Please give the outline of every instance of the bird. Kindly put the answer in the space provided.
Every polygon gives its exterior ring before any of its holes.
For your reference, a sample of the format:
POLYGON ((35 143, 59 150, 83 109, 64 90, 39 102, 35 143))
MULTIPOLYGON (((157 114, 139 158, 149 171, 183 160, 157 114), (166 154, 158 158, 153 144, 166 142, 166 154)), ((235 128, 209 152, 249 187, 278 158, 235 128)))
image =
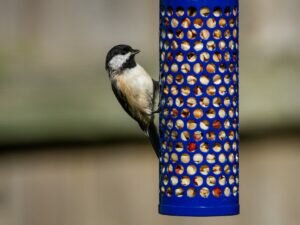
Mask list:
POLYGON ((158 102, 159 96, 159 82, 152 79, 150 75, 146 72, 144 68, 136 62, 135 57, 141 51, 137 49, 133 49, 131 46, 124 44, 113 46, 106 55, 105 68, 108 73, 112 89, 118 101, 123 108, 139 125, 142 130, 149 138, 157 157, 160 158, 160 140, 158 131, 154 121, 154 115, 160 111, 160 107, 158 102))

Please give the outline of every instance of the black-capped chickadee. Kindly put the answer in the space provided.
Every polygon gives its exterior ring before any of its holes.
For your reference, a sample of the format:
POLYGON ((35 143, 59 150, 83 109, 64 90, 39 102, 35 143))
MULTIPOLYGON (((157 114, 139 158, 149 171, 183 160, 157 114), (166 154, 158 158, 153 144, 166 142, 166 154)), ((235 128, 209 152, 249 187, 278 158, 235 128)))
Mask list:
POLYGON ((154 123, 154 114, 159 110, 155 110, 159 93, 159 85, 157 81, 153 80, 147 72, 143 69, 144 68, 135 62, 135 55, 141 52, 127 45, 116 45, 107 53, 106 60, 106 69, 108 72, 114 94, 123 108, 133 119, 137 121, 140 127, 149 138, 157 156, 160 157, 160 152, 159 135, 156 127, 154 123))

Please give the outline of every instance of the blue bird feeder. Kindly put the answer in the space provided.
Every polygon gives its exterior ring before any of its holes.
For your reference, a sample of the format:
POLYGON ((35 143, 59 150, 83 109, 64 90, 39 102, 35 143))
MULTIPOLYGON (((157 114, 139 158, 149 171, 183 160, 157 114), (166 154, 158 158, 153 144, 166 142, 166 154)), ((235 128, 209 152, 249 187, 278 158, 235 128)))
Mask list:
POLYGON ((238 0, 160 0, 160 76, 161 102, 160 125, 161 156, 160 161, 160 199, 159 210, 160 214, 180 216, 222 216, 239 214, 239 93, 238 35, 239 31, 238 22, 238 0))

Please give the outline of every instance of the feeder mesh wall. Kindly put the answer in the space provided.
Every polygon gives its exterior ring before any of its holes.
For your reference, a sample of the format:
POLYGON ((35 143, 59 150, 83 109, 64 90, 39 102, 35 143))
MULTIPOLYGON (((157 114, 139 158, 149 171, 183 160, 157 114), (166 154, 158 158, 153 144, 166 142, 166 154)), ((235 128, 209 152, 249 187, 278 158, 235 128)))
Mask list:
POLYGON ((160 5, 160 73, 161 103, 160 124, 161 151, 162 155, 160 161, 160 201, 159 210, 161 214, 189 216, 206 216, 233 215, 239 213, 239 129, 239 92, 238 81, 239 77, 238 28, 238 0, 161 0, 160 5))

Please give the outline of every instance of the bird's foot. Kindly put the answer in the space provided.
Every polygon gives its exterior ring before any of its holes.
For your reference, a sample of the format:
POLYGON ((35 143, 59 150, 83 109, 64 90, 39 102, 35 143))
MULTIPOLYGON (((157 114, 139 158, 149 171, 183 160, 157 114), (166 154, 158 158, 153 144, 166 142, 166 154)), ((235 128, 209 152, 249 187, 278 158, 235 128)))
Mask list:
POLYGON ((161 107, 159 106, 157 110, 153 111, 152 110, 152 115, 157 114, 155 113, 160 113, 161 111, 161 107))

